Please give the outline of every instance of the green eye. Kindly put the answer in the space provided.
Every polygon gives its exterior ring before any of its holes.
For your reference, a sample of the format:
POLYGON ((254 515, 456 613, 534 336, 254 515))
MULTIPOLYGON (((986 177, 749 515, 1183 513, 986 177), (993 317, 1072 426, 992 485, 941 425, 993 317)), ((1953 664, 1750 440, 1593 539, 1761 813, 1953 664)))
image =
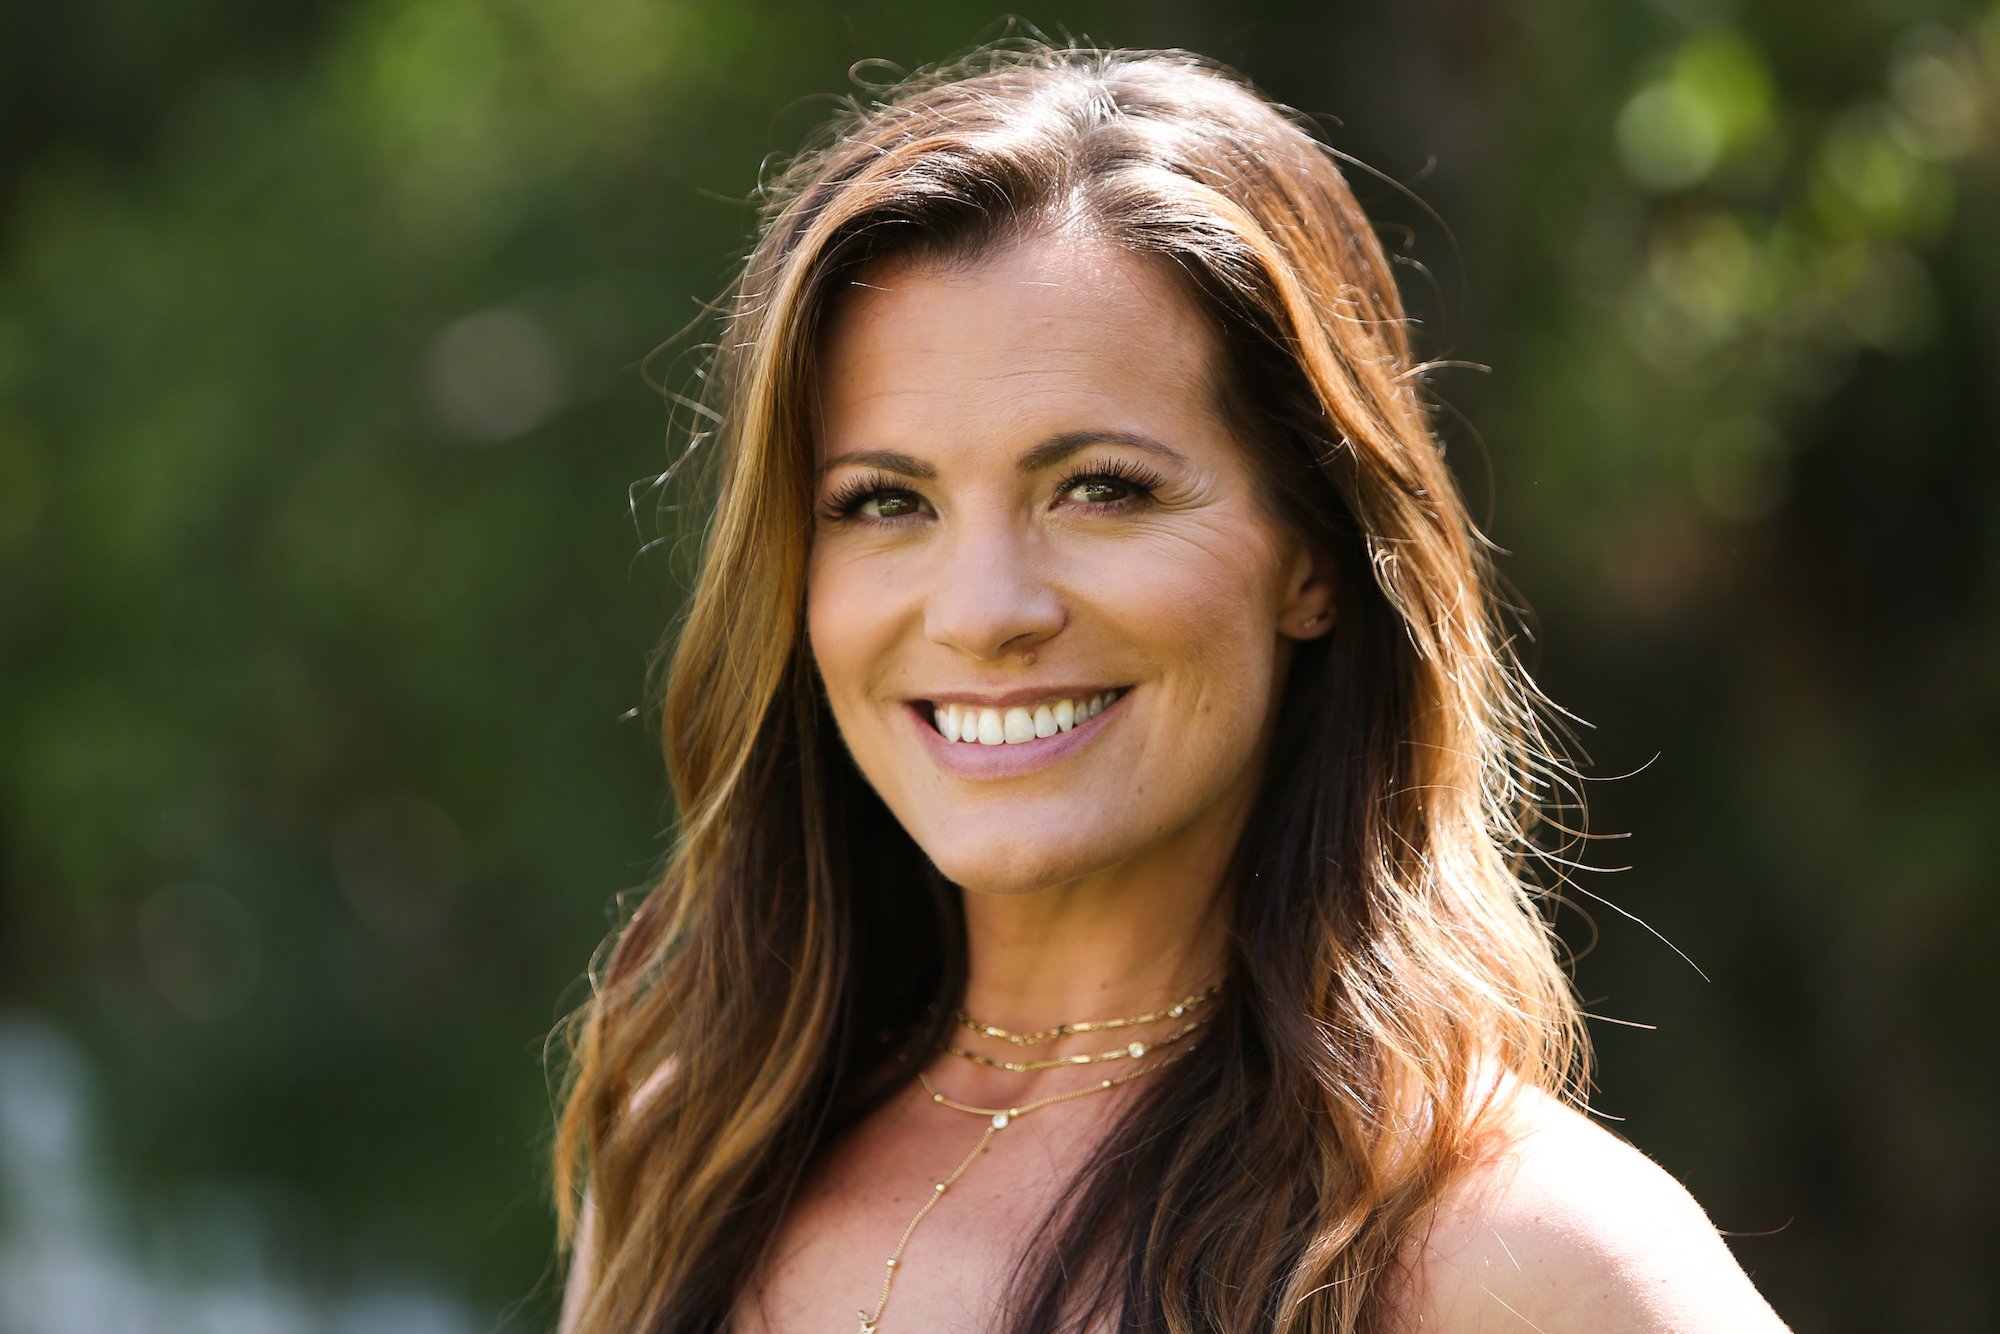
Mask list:
POLYGON ((1079 482, 1070 488, 1068 493, 1071 498, 1089 504, 1100 504, 1114 502, 1124 498, 1129 490, 1123 483, 1107 478, 1091 478, 1079 482))
POLYGON ((863 501, 859 508, 861 513, 871 518, 894 518, 903 517, 917 512, 917 499, 908 492, 894 491, 882 491, 863 501))

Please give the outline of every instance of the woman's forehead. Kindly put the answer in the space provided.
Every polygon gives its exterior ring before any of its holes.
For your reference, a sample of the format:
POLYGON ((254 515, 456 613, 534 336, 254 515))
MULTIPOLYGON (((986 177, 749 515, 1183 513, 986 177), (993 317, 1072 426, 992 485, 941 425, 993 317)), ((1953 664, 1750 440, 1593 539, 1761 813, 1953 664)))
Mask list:
POLYGON ((883 262, 858 272, 831 312, 820 340, 816 402, 821 453, 867 438, 973 431, 1011 434, 1055 428, 1077 414, 1146 419, 1162 427, 1187 416, 1213 415, 1213 372, 1218 350, 1214 330, 1167 264, 1094 237, 1057 234, 1032 239, 968 263, 883 262))

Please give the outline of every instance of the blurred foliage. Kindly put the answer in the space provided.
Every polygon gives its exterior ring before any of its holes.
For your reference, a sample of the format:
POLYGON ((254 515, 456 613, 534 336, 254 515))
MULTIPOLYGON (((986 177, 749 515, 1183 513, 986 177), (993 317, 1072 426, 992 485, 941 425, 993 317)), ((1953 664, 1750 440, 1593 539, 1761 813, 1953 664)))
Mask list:
MULTIPOLYGON (((644 484, 676 446, 646 355, 694 320, 745 243, 759 163, 794 146, 868 57, 915 67, 1002 31, 976 6, 700 6, 644 0, 370 0, 271 7, 94 0, 0 17, 0 648, 0 1007, 15 1014, 9 1071, 90 1071, 85 1157, 119 1205, 96 1223, 134 1266, 196 1285, 247 1266, 306 1295, 290 1329, 368 1285, 420 1285, 469 1311, 465 1328, 541 1329, 551 1318, 542 1049, 623 889, 644 882, 670 821, 644 716, 643 664, 677 597, 679 513, 654 514, 644 484)), ((1490 367, 1436 372, 1449 446, 1541 628, 1529 654, 1551 696, 1595 725, 1594 827, 1635 837, 1585 855, 1635 869, 1582 880, 1564 924, 1597 1008, 1658 1032, 1603 1025, 1602 1107, 1697 1192, 1784 1315, 1803 1329, 1978 1328, 2000 1319, 1973 1249, 1994 1227, 1993 1072, 1979 1037, 1996 985, 1969 945, 1996 938, 1989 828, 2000 799, 2000 455, 2000 7, 1976 3, 1671 0, 1598 7, 1434 0, 1381 9, 1264 0, 1219 11, 1094 0, 1027 19, 1113 45, 1185 45, 1230 62, 1323 123, 1405 263, 1426 355, 1490 367)), ((21 1100, 0 1109, 12 1145, 0 1274, 36 1232, 28 1125, 86 1115, 21 1100)), ((669 390, 690 374, 694 333, 650 365, 669 390)), ((0 1301, 0 1330, 43 1330, 49 1318, 0 1301)))

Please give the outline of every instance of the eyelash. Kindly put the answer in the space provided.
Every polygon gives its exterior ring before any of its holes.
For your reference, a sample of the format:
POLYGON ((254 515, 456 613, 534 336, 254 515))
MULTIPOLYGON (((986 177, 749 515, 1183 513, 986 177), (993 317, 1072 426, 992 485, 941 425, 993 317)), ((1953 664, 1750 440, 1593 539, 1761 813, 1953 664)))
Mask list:
MULTIPOLYGON (((1112 458, 1069 474, 1055 487, 1052 501, 1088 482, 1109 481, 1125 489, 1128 494, 1109 501, 1086 503, 1086 508, 1119 512, 1150 499, 1164 482, 1164 477, 1130 460, 1112 458)), ((889 473, 864 473, 835 489, 826 500, 822 516, 831 522, 850 521, 869 524, 898 524, 913 516, 879 517, 859 515, 860 507, 871 499, 894 494, 918 494, 889 473)))

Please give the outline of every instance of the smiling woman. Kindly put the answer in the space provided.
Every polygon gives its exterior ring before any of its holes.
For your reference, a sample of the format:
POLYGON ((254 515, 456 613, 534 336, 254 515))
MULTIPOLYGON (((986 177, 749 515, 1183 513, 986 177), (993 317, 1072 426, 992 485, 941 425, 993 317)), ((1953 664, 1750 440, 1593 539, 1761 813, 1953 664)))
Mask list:
MULTIPOLYGON (((822 501, 808 572, 808 635, 836 724, 861 774, 951 884, 1020 895, 1069 881, 1061 897, 1075 904, 1157 900, 1221 878, 1263 771, 1288 644, 1326 631, 1332 571, 1262 500, 1252 463, 1212 392, 1219 340, 1162 260, 1132 254, 1075 221, 948 272, 916 260, 878 262, 835 303, 821 338, 815 432, 822 501)), ((1226 927, 1219 921, 1200 969, 1219 970, 1226 927)), ((1040 909, 1005 903, 1010 921, 1040 909)))
POLYGON ((1539 741, 1531 689, 1507 654, 1481 546, 1430 431, 1388 264, 1331 158, 1303 129, 1232 76, 1185 55, 1044 51, 984 58, 855 114, 779 183, 721 340, 718 508, 669 678, 664 741, 684 834, 660 883, 621 931, 580 1015, 555 1167, 564 1238, 576 1237, 564 1328, 579 1331, 1010 1330, 1284 1331, 1781 1329, 1699 1210, 1658 1168, 1573 1110, 1585 1075, 1580 1018, 1528 880, 1535 793, 1559 768, 1539 741))

